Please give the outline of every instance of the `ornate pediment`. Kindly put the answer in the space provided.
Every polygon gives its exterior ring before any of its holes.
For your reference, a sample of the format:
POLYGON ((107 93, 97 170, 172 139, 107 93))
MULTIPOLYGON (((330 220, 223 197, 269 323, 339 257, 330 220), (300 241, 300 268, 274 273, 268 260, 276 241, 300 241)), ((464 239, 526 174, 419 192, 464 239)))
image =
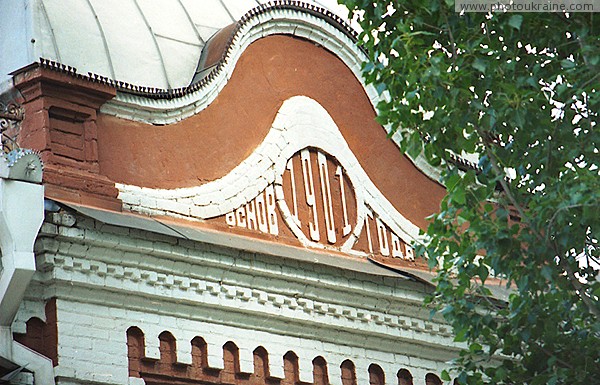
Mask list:
POLYGON ((373 254, 412 260, 415 255, 409 245, 418 234, 418 227, 405 218, 382 194, 361 166, 329 113, 317 101, 305 96, 294 96, 285 101, 279 110, 265 139, 242 163, 220 179, 196 187, 173 189, 154 189, 122 184, 117 184, 125 208, 147 214, 172 216, 204 222, 220 230, 228 229, 252 236, 269 237, 288 243, 299 243, 306 247, 334 250, 357 255, 373 254))

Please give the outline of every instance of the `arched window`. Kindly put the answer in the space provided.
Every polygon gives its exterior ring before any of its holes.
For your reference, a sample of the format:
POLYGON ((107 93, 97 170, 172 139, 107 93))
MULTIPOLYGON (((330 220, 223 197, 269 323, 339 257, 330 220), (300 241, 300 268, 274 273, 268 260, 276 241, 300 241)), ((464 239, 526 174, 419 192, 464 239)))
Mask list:
POLYGON ((174 337, 171 333, 167 331, 163 331, 159 336, 159 341, 160 359, 163 363, 172 364, 177 361, 176 350, 176 341, 174 337))
POLYGON ((341 368, 342 385, 356 385, 356 375, 355 366, 353 362, 349 360, 344 360, 340 366, 341 368))
POLYGON ((369 375, 369 381, 370 385, 385 385, 385 378, 384 373, 382 369, 379 365, 373 364, 371 364, 368 369, 369 375))
POLYGON ((143 332, 137 327, 133 326, 127 330, 127 347, 128 351, 129 371, 129 377, 140 377, 140 361, 145 355, 145 341, 143 332))
POLYGON ((192 363, 192 367, 200 371, 203 369, 208 367, 207 344, 203 338, 197 336, 192 339, 191 344, 192 363))
POLYGON ((426 385, 444 385, 438 376, 432 373, 428 373, 425 378, 425 381, 426 385))
POLYGON ((223 345, 223 352, 224 368, 221 380, 227 383, 235 383, 235 375, 240 372, 239 361, 239 350, 235 343, 229 341, 223 345))
POLYGON ((328 377, 327 364, 324 358, 319 356, 312 360, 313 366, 313 381, 314 385, 328 385, 328 377))
POLYGON ((260 346, 255 349, 253 353, 254 369, 254 374, 259 378, 263 379, 268 378, 270 374, 269 371, 269 366, 268 353, 264 347, 260 346))
POLYGON ((398 381, 398 385, 413 385, 413 378, 410 372, 406 369, 400 369, 397 374, 398 381))
POLYGON ((288 351, 284 356, 284 369, 285 381, 282 382, 285 384, 296 384, 299 380, 299 373, 298 358, 296 354, 292 351, 288 351))

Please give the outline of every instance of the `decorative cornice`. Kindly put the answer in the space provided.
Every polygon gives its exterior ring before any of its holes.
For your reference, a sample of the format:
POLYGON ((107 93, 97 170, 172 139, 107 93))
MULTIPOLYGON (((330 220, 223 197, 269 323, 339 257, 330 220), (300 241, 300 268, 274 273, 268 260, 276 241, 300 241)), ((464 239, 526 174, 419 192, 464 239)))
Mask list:
POLYGON ((468 170, 473 170, 477 172, 478 173, 482 172, 483 170, 479 165, 464 158, 459 156, 452 153, 449 153, 449 162, 453 164, 461 170, 465 171, 468 170))
POLYGON ((426 310, 420 310, 419 298, 410 289, 411 283, 389 282, 384 285, 363 281, 360 276, 333 277, 311 271, 308 266, 285 267, 270 265, 258 256, 245 256, 229 257, 216 251, 207 254, 206 250, 180 246, 162 235, 162 241, 153 241, 150 234, 140 234, 140 238, 132 238, 130 234, 118 235, 86 228, 58 226, 46 223, 42 229, 42 237, 38 245, 38 265, 41 271, 50 271, 54 280, 73 286, 98 286, 110 291, 117 291, 131 298, 145 298, 166 304, 171 302, 194 307, 201 306, 211 309, 227 309, 232 312, 240 312, 249 316, 280 318, 287 324, 318 325, 318 327, 337 328, 401 338, 417 332, 430 344, 445 338, 450 346, 450 331, 446 325, 428 319, 426 310), (422 312, 422 318, 415 315, 422 312))
MULTIPOLYGON (((282 14, 292 12, 311 16, 333 26, 354 43, 358 40, 358 33, 340 17, 327 9, 314 4, 291 0, 277 0, 268 3, 262 4, 250 10, 235 23, 234 28, 224 47, 221 57, 208 74, 198 81, 187 86, 171 89, 166 89, 154 87, 149 87, 111 79, 107 77, 90 72, 86 75, 77 73, 77 68, 48 59, 40 58, 39 65, 44 68, 67 74, 82 80, 110 86, 121 92, 145 98, 160 100, 164 99, 168 100, 185 97, 204 88, 208 88, 211 84, 224 70, 230 59, 235 56, 239 43, 247 32, 247 29, 255 26, 257 21, 263 21, 275 19, 282 14)), ((31 65, 11 73, 14 75, 30 69, 31 65)))
POLYGON ((66 88, 72 88, 87 89, 88 92, 95 92, 101 94, 102 99, 100 104, 115 96, 118 82, 100 75, 94 74, 90 72, 86 75, 78 73, 76 68, 51 60, 43 58, 39 58, 39 62, 35 62, 25 67, 19 69, 11 73, 14 78, 15 86, 22 92, 27 93, 27 87, 39 81, 57 84, 66 88), (72 82, 71 79, 76 79, 76 82, 72 82))
MULTIPOLYGON (((200 80, 186 87, 175 89, 160 89, 113 80, 90 72, 86 75, 78 74, 76 69, 50 60, 40 59, 39 65, 45 68, 64 73, 84 81, 112 88, 117 91, 117 96, 104 104, 101 109, 103 113, 131 120, 160 125, 173 123, 187 118, 199 112, 208 106, 226 85, 243 51, 253 42, 265 36, 280 34, 290 35, 309 40, 332 52, 344 62, 363 86, 373 107, 376 108, 379 101, 387 97, 387 93, 379 94, 372 85, 366 85, 362 77, 362 63, 369 58, 358 44, 356 32, 340 18, 326 9, 310 4, 297 1, 285 0, 262 5, 250 11, 238 22, 226 44, 220 59, 200 80)), ((421 155, 411 161, 432 180, 439 181, 440 174, 438 170, 429 166, 421 155)), ((400 134, 396 133, 394 137, 395 142, 400 142, 400 134)), ((27 67, 13 73, 13 75, 30 69, 27 67)))

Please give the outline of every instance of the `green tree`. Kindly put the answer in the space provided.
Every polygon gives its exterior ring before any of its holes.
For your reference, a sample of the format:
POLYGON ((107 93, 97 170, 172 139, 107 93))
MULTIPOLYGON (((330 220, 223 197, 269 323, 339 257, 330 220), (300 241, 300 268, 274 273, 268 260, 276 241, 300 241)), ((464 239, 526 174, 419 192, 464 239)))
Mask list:
POLYGON ((401 149, 413 157, 422 154, 429 163, 441 169, 441 182, 448 188, 439 213, 433 216, 420 252, 428 255, 431 267, 437 269, 437 287, 429 302, 453 326, 456 338, 466 346, 454 363, 454 375, 464 384, 600 384, 600 282, 593 266, 599 255, 600 203, 600 130, 598 120, 600 77, 600 20, 592 13, 455 13, 453 0, 406 0, 400 1, 342 0, 355 13, 363 30, 359 39, 370 59, 362 68, 366 81, 389 96, 377 106, 379 123, 401 133, 401 149), (500 279, 513 291, 505 302, 493 300, 487 286, 500 279), (478 163, 470 166, 457 161, 456 154, 478 154, 478 163))

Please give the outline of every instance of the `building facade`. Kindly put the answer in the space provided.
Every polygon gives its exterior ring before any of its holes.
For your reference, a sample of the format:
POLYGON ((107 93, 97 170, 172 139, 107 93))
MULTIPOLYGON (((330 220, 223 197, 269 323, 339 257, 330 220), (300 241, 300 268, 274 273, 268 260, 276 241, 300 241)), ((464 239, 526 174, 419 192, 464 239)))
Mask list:
POLYGON ((0 278, 1 300, 0 382, 36 384, 344 384, 442 384, 438 376, 459 350, 446 323, 430 316, 422 301, 432 289, 430 272, 411 246, 444 194, 435 171, 419 160, 405 157, 376 120, 374 107, 383 96, 361 79, 361 64, 366 57, 357 44, 357 35, 342 17, 318 2, 279 1, 266 4, 232 1, 102 1, 2 0, 2 95, 22 105, 23 116, 5 114, 5 137, 15 137, 19 147, 6 148, 0 169, 2 270, 0 278))

